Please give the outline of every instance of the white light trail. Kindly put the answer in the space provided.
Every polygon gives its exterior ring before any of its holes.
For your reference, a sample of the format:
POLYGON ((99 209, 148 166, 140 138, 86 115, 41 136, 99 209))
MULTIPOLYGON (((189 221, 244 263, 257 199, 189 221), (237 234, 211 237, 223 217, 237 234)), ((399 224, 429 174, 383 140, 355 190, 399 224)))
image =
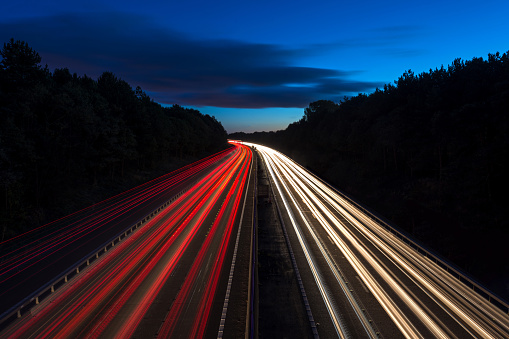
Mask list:
MULTIPOLYGON (((505 337, 509 334, 509 317, 456 279, 434 262, 423 256, 413 248, 381 226, 356 206, 290 159, 278 152, 263 146, 246 143, 257 148, 266 162, 285 207, 288 211, 302 247, 306 247, 306 256, 311 269, 314 270, 314 261, 298 224, 285 197, 288 196, 296 211, 313 238, 339 284, 369 336, 374 334, 355 301, 343 286, 337 270, 313 227, 302 212, 303 206, 310 211, 331 240, 343 254, 363 282, 405 337, 421 338, 422 335, 397 304, 380 285, 369 271, 374 270, 397 296, 428 329, 435 337, 444 338, 455 336, 440 319, 435 316, 425 303, 435 303, 470 335, 488 338, 505 337), (419 300, 413 292, 412 288, 423 291, 430 299, 425 301, 419 300), (405 286, 396 274, 404 274, 416 287, 405 286), (375 253, 367 245, 376 247, 375 253), (387 259, 391 267, 382 262, 387 259), (343 218, 347 221, 348 225, 344 224, 343 218)), ((327 293, 321 291, 325 301, 327 293)), ((328 311, 333 318, 334 309, 328 311)), ((321 285, 317 279, 318 272, 314 279, 321 285)))

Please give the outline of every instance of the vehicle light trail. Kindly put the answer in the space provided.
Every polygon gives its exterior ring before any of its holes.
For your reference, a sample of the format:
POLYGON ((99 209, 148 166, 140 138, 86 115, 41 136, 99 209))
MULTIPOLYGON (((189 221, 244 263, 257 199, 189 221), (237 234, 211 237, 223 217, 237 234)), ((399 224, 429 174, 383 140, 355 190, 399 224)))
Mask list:
MULTIPOLYGON (((330 220, 334 220, 336 226, 346 235, 346 231, 341 224, 317 198, 312 203, 309 197, 311 193, 305 186, 295 180, 299 180, 289 170, 288 166, 281 163, 280 164, 282 171, 289 180, 290 183, 302 198, 306 206, 311 209, 316 217, 332 239, 348 260, 371 291, 377 298, 391 318, 406 337, 423 338, 412 325, 404 314, 379 286, 376 281, 360 261, 358 261, 353 253, 348 246, 333 230, 331 226, 324 217, 325 215, 330 220)), ((403 289, 386 271, 382 269, 379 263, 357 242, 351 236, 347 239, 362 252, 362 254, 382 277, 385 281, 389 283, 392 287, 414 312, 420 314, 428 327, 430 328, 436 337, 445 338, 446 336, 415 303, 403 289)))
MULTIPOLYGON (((332 206, 343 215, 347 216, 348 220, 359 229, 369 241, 382 250, 385 256, 396 264, 403 268, 405 273, 413 278, 415 282, 419 284, 420 288, 431 293, 427 292, 430 296, 438 299, 450 309, 454 310, 454 316, 458 317, 476 332, 485 337, 489 337, 490 333, 483 328, 473 314, 467 309, 455 304, 440 290, 434 286, 432 282, 428 280, 416 270, 411 267, 410 263, 396 253, 396 251, 386 245, 364 227, 355 218, 348 218, 348 213, 329 196, 327 199, 332 206)), ((400 297, 405 299, 409 305, 416 312, 422 315, 422 320, 427 323, 428 328, 433 329, 434 335, 438 337, 446 337, 446 334, 440 330, 438 326, 431 321, 430 317, 411 300, 409 295, 403 290, 404 286, 398 285, 391 276, 387 275, 375 261, 372 266, 377 266, 380 273, 386 281, 392 281, 392 285, 399 290, 400 297)), ((336 227, 341 230, 344 235, 350 238, 351 242, 360 246, 356 236, 345 228, 329 211, 323 204, 317 202, 324 214, 327 214, 330 220, 334 220, 336 227)), ((416 259, 408 253, 414 252, 405 243, 405 252, 410 260, 417 261, 420 256, 416 259)), ((373 220, 368 220, 364 217, 365 224, 373 224, 373 220)), ((454 286, 459 284, 450 280, 449 281, 454 286)), ((473 294, 472 297, 479 300, 479 296, 473 294)), ((364 251, 364 257, 371 255, 364 251)), ((420 266, 427 271, 430 269, 420 266)), ((403 241, 400 246, 404 245, 403 241)))
POLYGON ((51 223, 47 224, 27 233, 0 243, 0 297, 3 301, 0 307, 0 314, 26 295, 20 295, 20 291, 32 292, 104 242, 126 227, 125 224, 135 223, 184 187, 188 186, 195 181, 232 152, 233 147, 139 186, 51 223))
MULTIPOLYGON (((97 260, 78 276, 6 329, 1 333, 13 338, 22 337, 42 338, 47 337, 124 337, 139 336, 136 332, 142 328, 143 334, 149 326, 154 337, 161 327, 165 332, 167 325, 162 326, 166 309, 170 308, 170 314, 178 314, 174 323, 181 331, 203 337, 211 315, 218 319, 222 315, 209 313, 216 294, 221 276, 225 274, 223 267, 232 244, 232 232, 238 225, 238 210, 244 195, 246 179, 251 170, 252 152, 248 147, 235 144, 234 148, 209 165, 208 173, 200 178, 190 189, 154 218, 97 260), (178 315, 182 313, 181 305, 189 303, 194 297, 197 301, 193 319, 188 325, 185 319, 179 319, 178 315), (160 303, 155 300, 162 294, 175 297, 176 302, 160 303), (147 314, 156 314, 148 322, 147 314)), ((224 296, 217 295, 219 301, 224 296)))
MULTIPOLYGON (((175 307, 172 307, 165 320, 158 334, 158 337, 165 338, 171 337, 177 327, 177 320, 182 316, 183 308, 186 304, 185 301, 190 299, 189 295, 191 290, 197 285, 198 274, 205 274, 200 269, 204 267, 204 262, 211 243, 215 240, 221 239, 220 250, 216 259, 210 271, 210 275, 205 286, 205 291, 201 300, 198 305, 197 311, 193 312, 194 316, 191 337, 202 337, 204 332, 207 319, 215 289, 224 260, 226 245, 230 242, 230 238, 240 201, 242 191, 248 171, 250 161, 244 164, 241 174, 240 180, 236 179, 225 200, 223 203, 216 219, 208 233, 207 238, 198 255, 185 282, 183 287, 174 303, 175 307), (216 237, 220 224, 225 220, 227 224, 224 235, 220 237, 216 237), (225 211, 230 210, 230 202, 234 203, 231 215, 225 215, 225 211), (235 201, 231 200, 235 196, 235 201)), ((179 329, 180 336, 182 331, 179 329)))
MULTIPOLYGON (((254 144, 244 143, 257 149, 266 163, 281 200, 293 224, 297 238, 307 258, 314 256, 315 260, 306 260, 314 275, 321 257, 336 280, 324 280, 335 297, 346 299, 359 320, 345 324, 347 334, 349 328, 363 328, 367 336, 374 337, 374 332, 370 324, 374 323, 383 335, 385 328, 391 328, 385 321, 390 320, 403 337, 422 338, 430 336, 443 338, 458 337, 509 338, 509 316, 455 278, 451 274, 380 225, 372 218, 351 202, 287 157, 269 148, 254 144), (346 282, 351 289, 357 279, 360 287, 369 290, 370 294, 356 293, 354 298, 341 279, 342 275, 346 275, 346 282), (372 305, 375 300, 379 306, 369 310, 377 319, 367 322, 359 303, 372 305), (341 274, 330 253, 338 253, 351 268, 344 266, 341 274), (313 252, 306 241, 311 241, 317 249, 313 252), (333 246, 322 240, 328 238, 333 246)), ((326 304, 328 296, 322 290, 322 282, 315 276, 315 282, 326 304)), ((337 322, 333 309, 328 308, 333 324, 337 322)), ((343 336, 337 327, 338 336, 343 336)))

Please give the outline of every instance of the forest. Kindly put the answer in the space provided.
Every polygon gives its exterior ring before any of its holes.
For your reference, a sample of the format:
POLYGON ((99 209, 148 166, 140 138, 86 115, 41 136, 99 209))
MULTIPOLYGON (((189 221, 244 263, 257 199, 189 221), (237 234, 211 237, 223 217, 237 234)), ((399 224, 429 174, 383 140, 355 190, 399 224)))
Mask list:
POLYGON ((195 110, 178 106, 164 107, 152 100, 140 87, 136 89, 110 72, 104 72, 95 80, 85 75, 79 76, 66 68, 58 69, 50 72, 47 66, 41 66, 41 56, 24 42, 11 40, 2 46, 0 66, 0 241, 94 203, 182 166, 187 163, 227 147, 227 134, 222 125, 215 118, 195 110))
POLYGON ((281 151, 384 218, 415 240, 427 247, 509 301, 509 263, 507 249, 509 230, 507 201, 509 164, 509 52, 489 54, 487 60, 480 58, 464 61, 458 58, 450 65, 418 74, 408 70, 393 83, 371 93, 345 98, 338 103, 322 100, 310 103, 300 120, 277 132, 235 133, 228 137, 264 144, 281 151))

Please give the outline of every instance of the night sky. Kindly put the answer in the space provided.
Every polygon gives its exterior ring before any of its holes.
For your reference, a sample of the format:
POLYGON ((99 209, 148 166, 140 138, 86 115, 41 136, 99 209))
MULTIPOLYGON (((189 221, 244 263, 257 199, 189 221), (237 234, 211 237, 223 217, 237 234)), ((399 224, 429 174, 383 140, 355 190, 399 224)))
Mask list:
POLYGON ((284 129, 290 123, 300 119, 304 109, 312 101, 326 99, 338 102, 345 96, 372 92, 375 88, 394 81, 407 69, 419 73, 450 64, 456 58, 487 57, 488 53, 509 51, 509 4, 508 0, 460 1, 393 1, 242 0, 116 1, 21 1, 2 2, 0 13, 0 40, 2 44, 12 38, 25 41, 42 56, 42 65, 47 64, 51 70, 66 67, 72 72, 97 78, 103 71, 110 71, 133 86, 139 86, 158 103, 195 108, 220 120, 228 132, 284 129))

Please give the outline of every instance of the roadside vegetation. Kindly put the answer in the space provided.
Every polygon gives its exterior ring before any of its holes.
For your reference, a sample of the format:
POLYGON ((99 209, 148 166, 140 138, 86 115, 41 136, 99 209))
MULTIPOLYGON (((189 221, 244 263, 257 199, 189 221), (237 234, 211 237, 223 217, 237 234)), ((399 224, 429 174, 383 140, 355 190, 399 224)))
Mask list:
POLYGON ((140 87, 136 89, 110 72, 105 72, 95 80, 85 75, 79 76, 66 68, 56 69, 52 72, 46 67, 41 66, 41 56, 24 42, 11 39, 1 49, 0 75, 0 241, 87 206, 184 165, 189 162, 227 147, 227 134, 220 122, 208 115, 203 115, 199 111, 178 106, 164 107, 152 100, 140 87))

